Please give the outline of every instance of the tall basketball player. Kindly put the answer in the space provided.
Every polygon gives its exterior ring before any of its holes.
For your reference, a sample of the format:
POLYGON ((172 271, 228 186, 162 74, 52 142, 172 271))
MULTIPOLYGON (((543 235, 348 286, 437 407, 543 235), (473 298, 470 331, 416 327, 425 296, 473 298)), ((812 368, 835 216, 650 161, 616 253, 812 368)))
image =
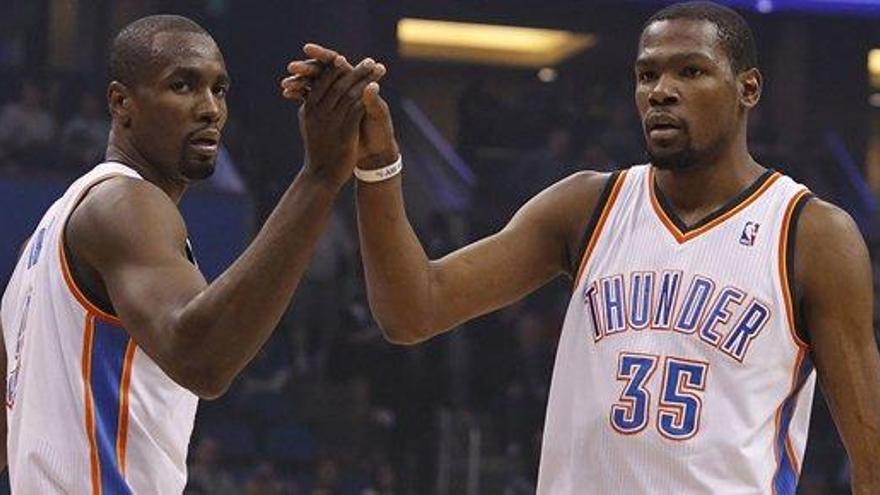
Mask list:
MULTIPOLYGON (((371 90, 364 94, 368 112, 361 129, 371 129, 371 138, 359 141, 369 159, 358 163, 358 213, 370 306, 389 341, 413 345, 480 315, 512 303, 562 273, 572 277, 574 288, 560 339, 548 405, 538 485, 539 494, 794 494, 805 444, 814 385, 818 376, 851 459, 854 493, 880 494, 880 358, 872 330, 872 289, 868 253, 858 230, 846 212, 813 196, 804 186, 755 162, 746 146, 747 117, 761 97, 762 81, 751 30, 737 13, 708 2, 673 5, 650 17, 642 32, 635 67, 635 97, 651 162, 614 174, 581 172, 559 182, 528 202, 500 232, 437 260, 428 260, 406 217, 401 191, 400 164, 386 105, 371 90)), ((291 72, 306 79, 317 72, 313 66, 291 65, 291 72)))
MULTIPOLYGON (((357 160, 358 124, 365 111, 360 97, 366 86, 384 75, 384 67, 368 59, 344 73, 334 69, 315 84, 300 113, 308 160, 248 249, 214 282, 208 285, 195 264, 177 203, 190 183, 211 175, 227 113, 226 95, 230 82, 221 53, 211 36, 194 22, 178 16, 156 16, 139 19, 122 30, 114 42, 108 96, 112 125, 106 161, 76 181, 44 215, 25 247, 2 299, 6 409, 8 417, 8 461, 14 494, 181 494, 186 481, 186 455, 198 399, 219 397, 270 335, 291 298, 340 188, 348 179, 357 160)), ((334 54, 320 61, 331 66, 345 62, 334 54)))

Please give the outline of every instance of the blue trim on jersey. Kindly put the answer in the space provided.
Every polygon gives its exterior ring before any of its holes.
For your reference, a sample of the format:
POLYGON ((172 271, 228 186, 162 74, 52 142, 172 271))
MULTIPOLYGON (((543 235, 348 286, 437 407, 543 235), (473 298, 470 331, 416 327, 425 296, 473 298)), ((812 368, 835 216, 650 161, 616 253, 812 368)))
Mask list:
POLYGON ((96 441, 100 468, 101 490, 102 495, 131 495, 131 491, 122 476, 116 449, 118 436, 120 389, 126 350, 129 340, 126 330, 96 318, 94 338, 91 357, 91 377, 90 381, 94 402, 96 430, 96 441))
POLYGON ((804 359, 799 370, 795 387, 783 403, 780 421, 780 425, 775 442, 776 449, 779 454, 777 469, 773 479, 773 485, 776 495, 795 495, 799 474, 794 467, 794 462, 786 448, 786 441, 788 437, 789 429, 799 394, 807 378, 813 369, 813 365, 808 355, 804 359))

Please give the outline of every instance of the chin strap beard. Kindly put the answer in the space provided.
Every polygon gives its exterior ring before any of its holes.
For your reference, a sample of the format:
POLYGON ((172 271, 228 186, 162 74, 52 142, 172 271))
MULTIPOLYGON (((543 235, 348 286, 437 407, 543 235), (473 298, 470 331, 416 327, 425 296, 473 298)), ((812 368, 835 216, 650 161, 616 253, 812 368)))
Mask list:
POLYGON ((696 163, 694 155, 691 149, 688 148, 668 155, 660 155, 653 153, 649 150, 647 151, 648 157, 652 165, 662 170, 683 170, 693 167, 696 163))

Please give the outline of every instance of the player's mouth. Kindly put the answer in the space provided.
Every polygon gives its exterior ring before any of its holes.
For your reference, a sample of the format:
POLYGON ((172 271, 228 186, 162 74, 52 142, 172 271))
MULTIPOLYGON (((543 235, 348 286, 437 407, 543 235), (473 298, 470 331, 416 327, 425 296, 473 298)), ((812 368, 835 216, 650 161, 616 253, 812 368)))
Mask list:
POLYGON ((658 126, 653 128, 649 131, 649 135, 652 139, 657 140, 669 140, 673 138, 679 134, 681 130, 680 128, 663 126, 658 126))
POLYGON ((660 141, 666 141, 674 138, 682 132, 684 128, 683 122, 678 118, 668 113, 651 113, 645 119, 644 126, 650 139, 660 141))
POLYGON ((188 143, 190 147, 202 154, 207 155, 216 155, 218 151, 220 142, 220 132, 216 129, 210 128, 195 132, 190 138, 188 143))

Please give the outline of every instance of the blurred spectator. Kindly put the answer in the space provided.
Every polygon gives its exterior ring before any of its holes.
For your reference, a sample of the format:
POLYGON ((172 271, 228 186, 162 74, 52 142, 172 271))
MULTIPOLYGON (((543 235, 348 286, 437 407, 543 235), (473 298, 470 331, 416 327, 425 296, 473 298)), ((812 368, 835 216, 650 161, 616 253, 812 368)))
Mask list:
POLYGON ((645 162, 644 145, 644 139, 639 119, 628 95, 610 99, 608 106, 608 121, 603 124, 596 142, 611 156, 613 163, 623 167, 645 162))
POLYGON ((235 391, 235 400, 240 411, 252 421, 262 426, 291 419, 294 409, 294 404, 288 390, 293 374, 291 362, 288 352, 290 346, 283 344, 285 335, 279 333, 271 338, 267 344, 257 354, 254 359, 244 371, 235 391))
POLYGON ((524 153, 522 159, 514 165, 514 171, 510 181, 511 185, 517 189, 516 206, 524 203, 547 187, 575 171, 572 165, 574 150, 571 131, 567 126, 560 123, 552 126, 546 131, 543 144, 536 149, 524 153))
POLYGON ((325 232, 319 240, 309 266, 294 297, 290 320, 293 331, 295 364, 298 371, 323 371, 334 335, 339 327, 341 313, 348 306, 341 290, 342 280, 349 277, 346 268, 353 264, 356 246, 355 235, 337 207, 333 213, 325 232))
POLYGON ((189 469, 189 478, 185 494, 190 495, 202 494, 209 495, 235 495, 241 492, 231 475, 222 468, 221 445, 216 439, 209 437, 204 437, 199 440, 198 445, 193 455, 189 469))
POLYGON ((473 158, 475 149, 482 146, 496 146, 503 137, 496 124, 505 121, 507 113, 502 104, 488 88, 486 82, 481 79, 478 79, 463 90, 458 103, 459 115, 458 149, 464 159, 469 160, 473 158))
POLYGON ((44 167, 51 167, 52 163, 51 147, 57 126, 55 118, 44 108, 45 92, 34 81, 25 80, 22 84, 18 100, 7 103, 0 111, 0 167, 15 170, 23 168, 44 167))
POLYGON ((398 493, 397 488, 397 478, 393 468, 389 463, 383 463, 375 468, 372 478, 371 486, 363 490, 360 495, 394 495, 398 493))
POLYGON ((315 487, 311 490, 310 495, 341 495, 338 488, 339 482, 339 467, 335 459, 329 458, 321 459, 317 464, 316 468, 315 487))
POLYGON ((260 350, 255 358, 250 364, 247 371, 241 381, 241 394, 245 395, 274 394, 280 394, 291 378, 291 370, 279 347, 265 347, 260 350))
POLYGON ((244 493, 247 495, 281 495, 285 493, 285 486, 283 482, 277 474, 273 465, 269 461, 264 461, 259 463, 254 471, 245 483, 245 488, 244 493))
POLYGON ((105 153, 108 135, 110 128, 106 110, 97 96, 90 92, 86 92, 81 96, 78 112, 64 126, 61 133, 62 163, 69 170, 83 171, 102 161, 105 153))
POLYGON ((590 143, 585 146, 581 152, 580 160, 581 168, 591 170, 607 172, 615 170, 619 167, 599 143, 590 143))

